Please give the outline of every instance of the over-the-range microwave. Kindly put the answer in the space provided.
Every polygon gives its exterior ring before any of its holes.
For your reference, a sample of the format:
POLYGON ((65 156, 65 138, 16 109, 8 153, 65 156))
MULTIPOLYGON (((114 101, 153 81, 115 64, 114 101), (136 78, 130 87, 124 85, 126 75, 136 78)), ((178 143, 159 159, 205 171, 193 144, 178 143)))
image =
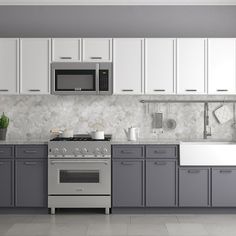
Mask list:
POLYGON ((97 63, 93 62, 89 63, 83 62, 67 62, 69 63, 61 62, 55 62, 51 64, 51 94, 58 95, 86 95, 84 94, 93 95, 111 95, 113 92, 112 65, 112 63, 97 63))

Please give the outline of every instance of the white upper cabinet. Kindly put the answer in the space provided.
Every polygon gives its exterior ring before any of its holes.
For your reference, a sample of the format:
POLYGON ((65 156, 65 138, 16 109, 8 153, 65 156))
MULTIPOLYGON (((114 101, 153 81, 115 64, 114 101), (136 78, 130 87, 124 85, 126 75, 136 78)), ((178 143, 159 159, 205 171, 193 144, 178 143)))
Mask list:
POLYGON ((25 94, 48 94, 50 91, 50 65, 51 53, 50 55, 51 49, 51 40, 44 38, 29 38, 25 39, 20 39, 20 93, 25 94))
POLYGON ((82 46, 83 44, 83 61, 90 62, 95 62, 99 61, 108 62, 112 61, 112 39, 106 38, 84 38, 83 41, 82 46))
POLYGON ((235 55, 235 39, 229 38, 217 39, 208 39, 208 94, 231 94, 235 93, 235 70, 236 66, 235 55))
POLYGON ((202 94, 206 93, 206 70, 205 71, 206 65, 206 40, 201 38, 183 38, 181 39, 177 39, 177 93, 182 94, 202 94))
POLYGON ((75 38, 55 38, 53 39, 52 40, 52 60, 55 61, 81 61, 81 39, 75 38))
POLYGON ((150 38, 145 40, 145 94, 171 94, 175 93, 175 39, 165 38, 150 38))
POLYGON ((2 38, 4 39, 0 39, 0 94, 15 94, 19 93, 18 87, 19 77, 19 40, 14 38, 2 38))
POLYGON ((113 44, 113 74, 114 94, 143 94, 143 85, 144 69, 143 71, 144 63, 144 39, 136 38, 121 38, 119 39, 114 39, 113 44))

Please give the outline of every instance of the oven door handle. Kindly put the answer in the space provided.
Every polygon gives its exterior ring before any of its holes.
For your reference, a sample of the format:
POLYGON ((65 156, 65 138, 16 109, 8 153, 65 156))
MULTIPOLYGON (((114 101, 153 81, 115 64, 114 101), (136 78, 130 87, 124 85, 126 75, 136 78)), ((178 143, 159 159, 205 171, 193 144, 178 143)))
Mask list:
POLYGON ((57 164, 62 163, 102 163, 106 165, 108 165, 108 162, 106 161, 91 161, 93 160, 89 161, 77 161, 67 160, 69 161, 65 160, 67 161, 51 161, 52 166, 53 165, 59 163, 57 164))

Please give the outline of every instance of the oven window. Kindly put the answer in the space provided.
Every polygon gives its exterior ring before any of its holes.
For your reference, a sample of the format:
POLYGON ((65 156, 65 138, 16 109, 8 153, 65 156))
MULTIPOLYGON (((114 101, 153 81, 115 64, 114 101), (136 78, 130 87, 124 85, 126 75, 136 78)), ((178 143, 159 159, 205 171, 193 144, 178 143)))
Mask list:
POLYGON ((99 171, 94 171, 70 170, 60 170, 60 183, 99 183, 99 171))
POLYGON ((96 70, 56 70, 55 73, 55 90, 58 91, 96 91, 96 70))

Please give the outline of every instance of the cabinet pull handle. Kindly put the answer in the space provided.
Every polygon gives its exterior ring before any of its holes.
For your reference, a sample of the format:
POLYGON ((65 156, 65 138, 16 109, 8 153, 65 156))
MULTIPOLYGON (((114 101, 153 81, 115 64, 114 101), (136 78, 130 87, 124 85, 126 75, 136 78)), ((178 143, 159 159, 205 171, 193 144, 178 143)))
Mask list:
POLYGON ((135 163, 127 162, 121 162, 122 165, 133 165, 135 163))
POLYGON ((220 170, 220 173, 232 173, 232 170, 220 170))
POLYGON ((3 165, 4 163, 5 162, 0 162, 0 165, 3 165))
POLYGON ((135 90, 131 89, 124 89, 121 91, 126 92, 133 92, 135 90))
POLYGON ((157 154, 165 154, 167 152, 165 151, 159 151, 155 150, 154 153, 157 154))
POLYGON ((41 90, 39 89, 29 89, 30 92, 39 92, 41 90))
POLYGON ((102 59, 102 57, 91 57, 89 58, 94 60, 95 59, 102 59))
POLYGON ((217 92, 227 92, 229 90, 227 89, 217 89, 217 92))
POLYGON ((2 150, 0 150, 0 153, 4 153, 4 151, 2 150))
POLYGON ((25 165, 36 165, 38 163, 36 162, 24 162, 25 165))
POLYGON ((126 151, 122 150, 121 153, 124 154, 132 154, 134 152, 128 151, 126 151))
POLYGON ((153 163, 156 165, 164 165, 168 164, 164 161, 157 161, 153 163))
POLYGON ((189 92, 196 92, 198 90, 196 89, 187 89, 184 91, 189 92))
POLYGON ((25 153, 37 153, 37 151, 33 150, 25 150, 25 153))
POLYGON ((60 59, 72 59, 72 57, 60 57, 60 59))
POLYGON ((6 92, 10 90, 7 89, 0 89, 0 92, 6 92))
POLYGON ((200 173, 200 170, 196 170, 192 169, 194 170, 188 170, 188 173, 194 174, 195 173, 200 173))
POLYGON ((165 92, 167 90, 163 89, 155 89, 152 91, 157 92, 165 92))

